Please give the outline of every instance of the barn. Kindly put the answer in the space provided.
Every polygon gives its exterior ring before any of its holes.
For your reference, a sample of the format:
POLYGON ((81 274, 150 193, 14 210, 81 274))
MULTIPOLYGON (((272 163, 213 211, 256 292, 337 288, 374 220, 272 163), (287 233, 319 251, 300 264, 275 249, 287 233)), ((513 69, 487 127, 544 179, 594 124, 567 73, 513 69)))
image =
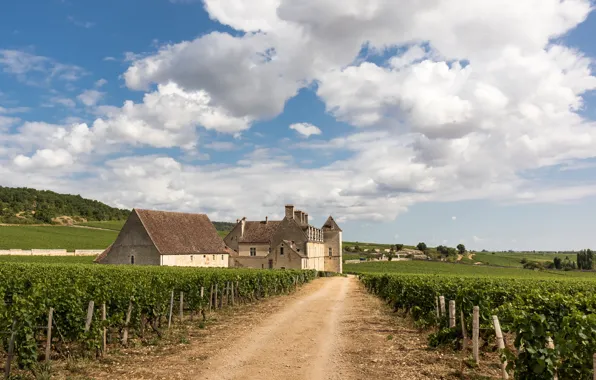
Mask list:
POLYGON ((206 214, 200 214, 133 209, 114 243, 98 256, 95 261, 102 264, 154 265, 173 266, 214 267, 229 267, 229 250, 206 214))

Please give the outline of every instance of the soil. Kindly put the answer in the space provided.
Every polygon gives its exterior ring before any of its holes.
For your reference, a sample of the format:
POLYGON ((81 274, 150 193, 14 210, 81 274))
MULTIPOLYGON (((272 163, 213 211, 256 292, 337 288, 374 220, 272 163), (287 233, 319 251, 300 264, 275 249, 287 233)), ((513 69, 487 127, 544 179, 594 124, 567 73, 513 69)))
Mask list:
MULTIPOLYGON (((412 321, 393 312, 377 298, 369 294, 355 277, 320 278, 289 295, 269 298, 255 304, 236 306, 211 315, 206 328, 199 329, 196 317, 194 322, 187 321, 169 332, 169 344, 123 349, 113 349, 104 359, 82 363, 62 363, 53 368, 58 378, 133 379, 285 379, 289 380, 306 379, 312 380, 333 379, 434 379, 479 378, 464 363, 464 354, 450 350, 428 350, 426 333, 412 327, 412 321), (466 374, 462 378, 462 368, 466 374)), ((483 376, 498 374, 497 361, 492 365, 485 365, 483 376)))

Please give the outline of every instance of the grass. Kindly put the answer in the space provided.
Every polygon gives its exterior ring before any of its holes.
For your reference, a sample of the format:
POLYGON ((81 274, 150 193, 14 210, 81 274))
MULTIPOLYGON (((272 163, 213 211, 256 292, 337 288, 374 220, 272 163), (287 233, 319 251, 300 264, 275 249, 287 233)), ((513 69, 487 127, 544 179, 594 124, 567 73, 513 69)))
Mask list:
POLYGON ((7 262, 12 263, 16 262, 21 263, 32 263, 55 264, 92 264, 96 256, 6 256, 2 255, 0 258, 0 263, 4 263, 7 262))
POLYGON ((78 249, 104 249, 114 242, 118 234, 117 231, 98 230, 60 226, 0 226, 0 249, 64 249, 71 251, 78 249))
POLYGON ((550 278, 554 279, 577 278, 596 279, 596 273, 592 272, 567 271, 535 271, 516 268, 506 268, 491 266, 476 266, 457 263, 452 263, 412 260, 414 261, 370 262, 355 264, 344 264, 343 269, 345 273, 396 273, 419 274, 435 274, 461 276, 471 276, 519 278, 550 278))
POLYGON ((552 262, 555 257, 560 257, 563 261, 567 256, 571 261, 575 261, 576 257, 572 254, 560 254, 538 253, 519 253, 497 252, 493 254, 486 252, 478 252, 473 256, 472 260, 468 260, 467 255, 462 260, 463 263, 468 263, 481 262, 485 264, 490 265, 522 268, 521 260, 524 258, 529 261, 552 262))
POLYGON ((228 235, 230 231, 217 231, 218 235, 223 239, 224 238, 228 235))
POLYGON ((116 231, 120 231, 122 228, 125 222, 125 220, 117 220, 113 221, 94 221, 82 223, 80 223, 77 225, 92 227, 112 230, 116 231))

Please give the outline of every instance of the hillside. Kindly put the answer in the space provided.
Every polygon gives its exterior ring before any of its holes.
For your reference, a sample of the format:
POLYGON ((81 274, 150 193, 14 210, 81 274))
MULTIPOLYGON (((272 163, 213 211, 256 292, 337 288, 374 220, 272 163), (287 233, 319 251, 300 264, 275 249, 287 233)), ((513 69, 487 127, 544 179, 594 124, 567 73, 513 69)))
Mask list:
POLYGON ((111 207, 98 201, 83 198, 79 195, 61 194, 50 191, 27 188, 12 188, 0 186, 0 223, 17 224, 30 224, 53 223, 65 224, 57 218, 65 216, 76 221, 122 220, 127 218, 130 211, 111 207))

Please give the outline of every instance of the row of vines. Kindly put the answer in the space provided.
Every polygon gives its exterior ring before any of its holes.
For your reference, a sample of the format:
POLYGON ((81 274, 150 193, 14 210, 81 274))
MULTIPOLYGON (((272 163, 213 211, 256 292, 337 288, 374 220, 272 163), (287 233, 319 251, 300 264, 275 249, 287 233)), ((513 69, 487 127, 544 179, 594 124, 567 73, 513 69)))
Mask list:
POLYGON ((103 329, 122 332, 130 305, 134 305, 127 328, 134 334, 148 332, 160 336, 160 329, 166 318, 170 306, 172 290, 177 294, 184 292, 184 306, 191 312, 205 309, 205 305, 209 303, 209 291, 214 287, 223 289, 230 283, 235 284, 234 292, 239 302, 249 302, 264 297, 288 292, 296 286, 312 280, 316 275, 316 271, 273 271, 242 269, 112 266, 78 265, 28 264, 7 263, 0 265, 0 337, 2 341, 0 357, 8 352, 9 341, 8 336, 16 334, 13 348, 17 365, 24 369, 32 369, 41 357, 42 341, 39 331, 48 321, 48 309, 53 308, 53 322, 57 333, 53 342, 54 353, 76 345, 80 352, 96 354, 101 346, 103 329), (89 330, 85 329, 88 305, 91 300, 97 305, 106 304, 107 315, 105 321, 99 313, 95 313, 89 330), (201 287, 204 293, 201 298, 201 287))
POLYGON ((393 306, 395 311, 402 310, 410 314, 420 326, 438 326, 445 335, 461 340, 461 325, 446 331, 444 321, 437 318, 436 303, 437 297, 442 295, 447 300, 454 300, 465 316, 464 327, 471 332, 473 306, 480 306, 480 332, 488 350, 488 342, 495 342, 491 315, 498 316, 502 329, 511 340, 501 354, 502 360, 508 360, 508 370, 514 373, 516 379, 553 379, 556 375, 560 379, 593 379, 593 356, 596 351, 596 282, 581 280, 550 280, 458 277, 443 275, 384 274, 360 274, 360 278, 369 291, 379 296, 393 306), (554 343, 554 348, 546 343, 550 338, 554 343))

